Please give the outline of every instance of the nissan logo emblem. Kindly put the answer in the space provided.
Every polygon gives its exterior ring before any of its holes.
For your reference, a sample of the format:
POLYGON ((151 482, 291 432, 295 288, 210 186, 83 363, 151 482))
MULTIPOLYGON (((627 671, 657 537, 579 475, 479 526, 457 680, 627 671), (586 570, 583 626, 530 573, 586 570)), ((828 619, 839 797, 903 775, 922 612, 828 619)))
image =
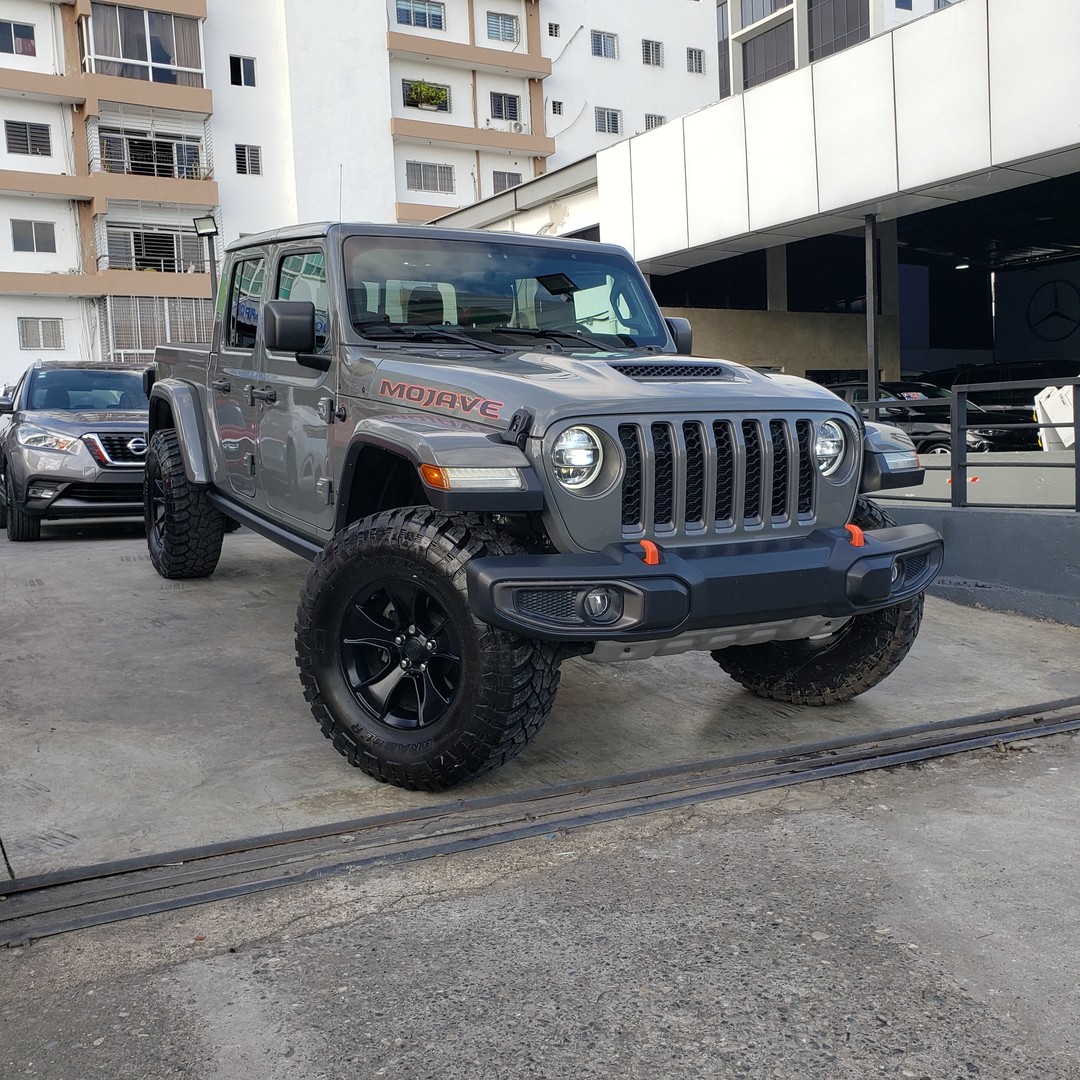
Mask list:
POLYGON ((148 443, 143 437, 136 437, 127 443, 127 449, 133 454, 137 456, 145 456, 148 449, 148 443))

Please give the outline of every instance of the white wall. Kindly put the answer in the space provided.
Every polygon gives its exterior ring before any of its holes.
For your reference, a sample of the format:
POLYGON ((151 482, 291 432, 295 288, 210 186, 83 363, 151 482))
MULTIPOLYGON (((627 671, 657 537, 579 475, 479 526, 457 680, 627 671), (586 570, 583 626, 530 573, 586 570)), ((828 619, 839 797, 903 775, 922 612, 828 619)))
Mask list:
MULTIPOLYGON (((300 221, 341 219, 392 222, 395 218, 394 154, 389 122, 393 99, 386 42, 390 5, 350 0, 285 0, 289 79, 291 83, 297 202, 300 221)), ((447 2, 447 22, 457 25, 467 41, 466 2, 447 2)), ((395 95, 400 98, 400 82, 395 95)))
POLYGON ((0 297, 0 385, 14 383, 25 369, 37 359, 66 359, 75 360, 96 358, 97 348, 95 339, 96 317, 90 302, 68 297, 24 296, 6 295, 0 297), (64 348, 59 350, 23 350, 19 348, 18 318, 60 318, 63 323, 64 348))
MULTIPOLYGON (((474 150, 400 142, 393 150, 393 170, 390 178, 397 181, 398 201, 440 207, 451 209, 470 204, 477 200, 476 155, 474 150), (409 190, 406 185, 406 161, 419 161, 425 163, 454 166, 455 190, 453 194, 409 190)), ((394 218, 385 219, 392 222, 394 218)))
POLYGON ((18 97, 0 97, 0 121, 7 120, 49 125, 52 153, 48 156, 21 154, 9 154, 2 130, 0 130, 0 170, 4 170, 56 174, 73 174, 75 170, 72 149, 71 109, 65 105, 41 102, 18 97))
POLYGON ((0 13, 3 20, 35 26, 36 55, 31 57, 20 54, 0 53, 0 67, 54 74, 62 73, 62 32, 59 13, 54 4, 40 0, 4 0, 0 13))
POLYGON ((645 130, 645 113, 666 116, 669 121, 717 100, 716 4, 691 0, 587 0, 545 0, 540 9, 542 53, 553 61, 552 75, 543 81, 547 134, 557 140, 556 153, 547 159, 550 171, 645 130), (619 49, 618 60, 591 56, 591 30, 617 33, 619 49), (623 131, 619 136, 596 132, 594 108, 598 106, 622 111, 623 131), (658 67, 642 64, 642 39, 661 41, 664 47, 664 66, 658 67), (686 71, 686 48, 702 48, 706 54, 704 74, 692 74, 686 71), (563 115, 552 115, 551 101, 563 101, 563 115), (559 37, 549 36, 548 23, 559 24, 559 37))
POLYGON ((219 187, 223 244, 241 235, 297 222, 297 199, 293 160, 293 137, 288 59, 285 38, 285 13, 282 0, 210 0, 204 31, 206 82, 213 92, 214 175, 219 187), (243 175, 236 172, 235 146, 239 144, 260 146, 262 153, 262 176, 243 175), (255 58, 257 84, 253 87, 231 85, 230 55, 255 58))
POLYGON ((894 0, 875 0, 874 6, 877 10, 872 10, 872 33, 877 33, 890 30, 904 23, 931 13, 935 10, 934 0, 911 0, 911 11, 899 8, 894 0), (880 20, 876 17, 880 11, 880 20))

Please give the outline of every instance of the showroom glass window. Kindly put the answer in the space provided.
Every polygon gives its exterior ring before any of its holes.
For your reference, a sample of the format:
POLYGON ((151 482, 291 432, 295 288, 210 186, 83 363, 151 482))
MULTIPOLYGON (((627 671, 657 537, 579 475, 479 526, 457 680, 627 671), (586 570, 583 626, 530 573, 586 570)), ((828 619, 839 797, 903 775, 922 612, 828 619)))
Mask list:
POLYGON ((744 89, 748 89, 795 69, 795 46, 792 20, 789 19, 759 34, 745 42, 743 46, 744 89))
POLYGON ((810 58, 815 61, 868 39, 870 30, 869 0, 808 0, 810 58))

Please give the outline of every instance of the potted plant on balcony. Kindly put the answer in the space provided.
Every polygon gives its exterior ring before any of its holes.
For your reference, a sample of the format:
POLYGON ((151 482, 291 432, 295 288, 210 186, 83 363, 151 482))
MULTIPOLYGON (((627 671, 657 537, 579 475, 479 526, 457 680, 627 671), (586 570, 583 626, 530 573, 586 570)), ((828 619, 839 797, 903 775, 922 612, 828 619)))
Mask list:
POLYGON ((446 106, 448 99, 448 90, 444 87, 435 85, 422 80, 411 82, 409 94, 409 103, 418 106, 421 110, 436 111, 446 106))

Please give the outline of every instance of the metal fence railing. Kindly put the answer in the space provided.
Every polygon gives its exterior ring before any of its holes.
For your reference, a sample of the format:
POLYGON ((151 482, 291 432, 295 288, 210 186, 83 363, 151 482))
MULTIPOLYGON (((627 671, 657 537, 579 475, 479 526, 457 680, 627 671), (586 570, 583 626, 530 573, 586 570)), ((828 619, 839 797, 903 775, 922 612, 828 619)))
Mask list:
MULTIPOLYGON (((951 462, 939 464, 922 461, 927 472, 948 472, 950 489, 949 497, 920 496, 920 501, 942 503, 961 508, 969 506, 969 453, 966 436, 968 428, 993 426, 984 414, 977 419, 969 417, 968 403, 972 392, 1031 390, 1032 401, 1038 391, 1051 387, 1072 386, 1072 418, 1058 422, 1042 422, 1035 419, 1033 405, 1031 422, 1011 424, 1015 428, 1038 429, 1064 429, 1072 431, 1072 461, 1046 460, 1047 456, 1037 451, 1010 456, 1010 460, 997 460, 995 456, 977 455, 977 468, 981 471, 999 469, 1030 469, 1036 465, 1041 470, 1072 470, 1072 510, 1080 513, 1080 377, 1043 380, 954 384, 950 402, 951 462)), ((1046 504, 1026 502, 980 502, 979 507, 1003 509, 1047 509, 1046 504)), ((943 399, 905 400, 901 403, 905 409, 942 409, 943 399)), ((889 423, 888 409, 891 402, 878 402, 879 420, 889 423)))

